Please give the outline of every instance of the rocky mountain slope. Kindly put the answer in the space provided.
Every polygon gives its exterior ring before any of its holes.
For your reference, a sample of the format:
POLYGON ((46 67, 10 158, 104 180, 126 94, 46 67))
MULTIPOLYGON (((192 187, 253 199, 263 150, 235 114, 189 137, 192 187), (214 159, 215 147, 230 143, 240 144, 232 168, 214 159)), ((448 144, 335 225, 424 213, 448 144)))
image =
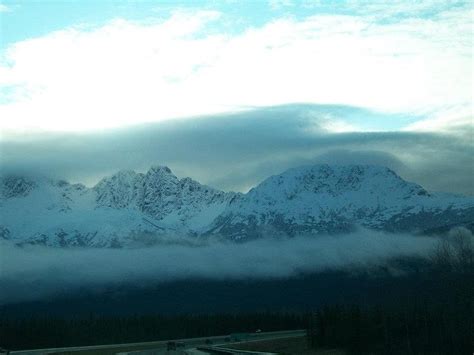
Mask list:
POLYGON ((223 234, 228 238, 237 240, 261 237, 265 235, 286 235, 332 233, 349 232, 358 226, 374 229, 398 232, 419 232, 447 225, 468 224, 474 221, 474 198, 443 194, 431 194, 417 184, 406 182, 388 168, 376 166, 339 166, 317 165, 290 169, 282 174, 270 177, 244 195, 236 196, 222 214, 213 223, 208 234, 223 234))
POLYGON ((179 179, 167 167, 155 166, 144 174, 128 171, 121 171, 114 175, 105 178, 92 188, 88 188, 83 185, 45 179, 30 179, 23 177, 6 177, 1 180, 0 217, 0 238, 9 239, 18 244, 42 244, 50 246, 79 246, 112 247, 152 245, 165 239, 202 234, 205 229, 225 208, 229 200, 234 197, 236 193, 225 193, 201 184, 189 178, 179 179))
POLYGON ((62 247, 82 246, 95 247, 134 247, 152 245, 177 238, 215 236, 240 241, 269 236, 332 233, 348 232, 359 226, 378 230, 419 232, 449 225, 468 224, 474 222, 474 198, 442 194, 431 194, 418 185, 406 182, 388 168, 373 166, 340 166, 317 165, 292 169, 264 181, 246 194, 226 193, 201 184, 189 178, 178 179, 168 167, 156 166, 144 174, 125 170, 102 180, 92 188, 66 182, 14 176, 2 177, 0 181, 0 238, 20 245, 35 244, 62 247))

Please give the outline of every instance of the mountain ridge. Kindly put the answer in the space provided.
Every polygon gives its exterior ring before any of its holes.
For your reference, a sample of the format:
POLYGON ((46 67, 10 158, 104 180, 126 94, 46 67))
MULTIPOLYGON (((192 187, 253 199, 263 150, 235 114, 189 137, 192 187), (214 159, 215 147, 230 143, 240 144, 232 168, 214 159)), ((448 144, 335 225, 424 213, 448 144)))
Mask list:
POLYGON ((222 233, 235 239, 251 239, 261 237, 268 233, 281 233, 292 236, 301 233, 333 233, 350 232, 356 225, 381 230, 410 232, 416 229, 421 230, 434 227, 439 222, 443 224, 455 223, 465 219, 474 221, 473 198, 453 195, 441 195, 431 194, 419 185, 405 181, 389 168, 367 165, 354 165, 340 166, 323 164, 290 169, 281 174, 269 177, 230 206, 213 224, 210 232, 222 233), (460 211, 467 211, 467 217, 460 211), (455 212, 448 212, 454 208, 455 212))
POLYGON ((123 170, 102 179, 90 189, 81 184, 71 184, 63 180, 36 180, 23 177, 6 176, 1 178, 0 210, 0 238, 19 245, 34 244, 63 247, 132 247, 159 244, 163 238, 216 237, 238 241, 245 241, 270 235, 295 236, 301 234, 334 234, 350 232, 358 227, 396 232, 413 232, 474 221, 474 198, 447 194, 432 194, 419 185, 404 180, 389 168, 370 165, 334 165, 322 164, 293 168, 264 180, 246 194, 221 191, 187 178, 178 179, 167 166, 154 165, 145 173, 123 170))

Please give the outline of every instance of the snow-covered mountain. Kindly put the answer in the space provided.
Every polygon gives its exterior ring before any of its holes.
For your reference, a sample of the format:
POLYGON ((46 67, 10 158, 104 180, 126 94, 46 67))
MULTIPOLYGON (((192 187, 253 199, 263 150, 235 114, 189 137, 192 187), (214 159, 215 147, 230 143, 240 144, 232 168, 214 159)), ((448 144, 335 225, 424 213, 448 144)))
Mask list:
POLYGON ((220 234, 235 240, 245 240, 270 235, 287 235, 349 232, 357 226, 381 230, 418 232, 450 225, 474 223, 474 198, 443 194, 431 194, 417 184, 406 182, 391 170, 385 167, 356 165, 348 166, 315 165, 290 169, 282 174, 270 177, 246 194, 234 198, 224 212, 213 223, 208 234, 220 234))
POLYGON ((125 170, 102 180, 92 188, 60 181, 12 176, 0 178, 0 239, 6 239, 16 244, 41 244, 52 246, 130 247, 156 244, 169 238, 217 236, 242 241, 265 236, 348 232, 356 226, 392 231, 421 231, 451 225, 472 223, 474 219, 474 198, 449 195, 430 194, 420 186, 405 181, 388 168, 373 166, 339 166, 317 165, 293 169, 269 178, 246 194, 226 193, 201 184, 189 178, 178 179, 168 167, 154 166, 145 174, 125 170))
POLYGON ((18 244, 42 244, 52 246, 79 246, 112 247, 152 245, 166 238, 200 235, 216 217, 223 212, 229 200, 234 197, 236 193, 225 193, 201 184, 189 178, 179 179, 166 167, 154 166, 145 174, 128 171, 121 171, 114 175, 103 179, 93 188, 88 188, 83 185, 45 179, 30 179, 23 177, 6 177, 1 180, 0 213, 0 238, 9 239, 18 244))

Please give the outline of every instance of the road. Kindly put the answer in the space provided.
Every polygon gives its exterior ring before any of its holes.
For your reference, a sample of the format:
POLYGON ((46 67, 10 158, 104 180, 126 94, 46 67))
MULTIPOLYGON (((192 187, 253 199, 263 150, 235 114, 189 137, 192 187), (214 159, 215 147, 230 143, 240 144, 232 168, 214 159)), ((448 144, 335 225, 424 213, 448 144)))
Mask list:
MULTIPOLYGON (((199 346, 206 345, 206 340, 211 341, 213 345, 229 344, 226 340, 230 336, 217 336, 196 338, 180 339, 170 340, 175 342, 183 342, 185 347, 176 351, 167 351, 167 344, 169 340, 151 342, 103 345, 74 347, 39 349, 29 350, 13 351, 9 354, 35 355, 40 354, 79 354, 83 355, 102 354, 131 354, 135 355, 154 354, 183 354, 196 355, 203 354, 194 348, 199 346)), ((303 336, 306 330, 288 330, 286 331, 251 333, 245 342, 257 340, 267 340, 281 338, 303 336)))

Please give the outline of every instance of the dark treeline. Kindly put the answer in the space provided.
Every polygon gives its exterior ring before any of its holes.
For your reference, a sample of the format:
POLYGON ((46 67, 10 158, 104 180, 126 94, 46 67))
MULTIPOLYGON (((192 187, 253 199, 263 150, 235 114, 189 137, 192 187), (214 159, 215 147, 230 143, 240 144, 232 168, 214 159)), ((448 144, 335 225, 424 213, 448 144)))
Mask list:
POLYGON ((308 340, 312 348, 335 348, 344 349, 350 354, 464 354, 469 355, 474 353, 474 251, 471 239, 459 233, 441 243, 431 257, 429 268, 419 275, 419 287, 399 295, 399 301, 377 306, 348 306, 334 305, 323 308, 311 315, 308 330, 308 340), (431 285, 429 297, 420 289, 427 285, 431 285))
POLYGON ((0 321, 0 346, 10 349, 31 349, 73 346, 126 343, 221 335, 227 335, 234 332, 253 332, 258 329, 269 331, 292 329, 304 329, 308 324, 306 316, 301 314, 279 313, 256 313, 252 314, 189 315, 169 316, 156 315, 115 317, 107 316, 98 317, 93 315, 87 318, 68 319, 53 317, 40 317, 19 319, 5 318, 0 321))
POLYGON ((411 305, 404 307, 383 308, 377 307, 364 309, 359 306, 333 306, 324 308, 312 316, 308 330, 308 339, 312 348, 333 348, 344 349, 350 354, 461 354, 471 355, 474 348, 472 328, 473 317, 462 307, 452 308, 446 305, 425 304, 411 305))

